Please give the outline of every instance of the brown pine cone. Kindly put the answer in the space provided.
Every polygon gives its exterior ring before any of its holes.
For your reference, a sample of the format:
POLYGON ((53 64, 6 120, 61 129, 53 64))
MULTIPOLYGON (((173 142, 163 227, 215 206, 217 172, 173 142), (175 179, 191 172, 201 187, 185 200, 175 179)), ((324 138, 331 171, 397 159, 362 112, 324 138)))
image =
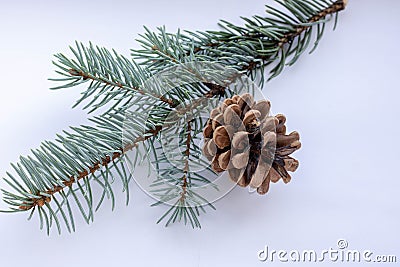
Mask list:
POLYGON ((269 116, 270 102, 266 100, 256 102, 251 95, 247 93, 240 96, 236 95, 225 100, 222 105, 212 110, 207 124, 203 130, 205 140, 203 148, 203 154, 212 162, 211 166, 214 171, 218 173, 227 170, 231 179, 240 186, 245 187, 249 185, 257 190, 258 194, 264 194, 268 192, 270 182, 277 182, 281 177, 285 184, 289 182, 291 178, 287 171, 295 172, 299 164, 297 160, 288 156, 301 147, 299 139, 299 135, 296 131, 286 135, 285 116, 280 114, 275 116, 269 116))

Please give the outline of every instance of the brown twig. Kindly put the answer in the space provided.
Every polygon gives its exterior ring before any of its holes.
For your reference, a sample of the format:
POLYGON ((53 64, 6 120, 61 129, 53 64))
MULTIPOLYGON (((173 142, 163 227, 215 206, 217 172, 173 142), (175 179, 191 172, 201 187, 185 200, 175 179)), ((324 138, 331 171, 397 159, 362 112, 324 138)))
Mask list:
MULTIPOLYGON (((347 4, 347 0, 339 0, 335 2, 330 6, 321 11, 317 14, 311 17, 308 21, 308 23, 313 23, 319 21, 329 15, 331 15, 343 10, 344 10, 347 4)), ((289 33, 286 34, 279 40, 278 45, 279 47, 283 47, 283 45, 290 42, 296 37, 302 34, 303 32, 312 27, 312 25, 308 25, 306 26, 299 26, 289 33)))
POLYGON ((180 200, 183 201, 185 197, 187 190, 188 183, 189 163, 190 149, 192 137, 191 133, 192 129, 191 122, 192 124, 192 121, 188 121, 187 124, 187 131, 186 148, 185 153, 184 151, 186 157, 185 160, 185 166, 183 172, 184 174, 182 180, 182 189, 181 196, 180 200))
MULTIPOLYGON (((310 18, 307 22, 312 23, 316 22, 326 17, 326 16, 334 14, 340 11, 344 10, 347 4, 348 0, 338 0, 331 5, 310 18)), ((312 26, 308 25, 309 26, 298 26, 292 31, 286 34, 280 39, 276 41, 279 47, 283 47, 286 44, 290 42, 296 37, 300 35, 312 26)), ((194 48, 194 53, 199 53, 208 49, 203 47, 211 47, 213 48, 232 40, 221 40, 221 39, 214 42, 206 44, 202 47, 198 47, 194 48)), ((263 64, 264 61, 268 59, 267 57, 261 55, 260 59, 264 60, 261 62, 257 62, 253 61, 249 63, 249 65, 244 67, 243 70, 251 71, 251 70, 255 69, 258 65, 263 64)), ((263 33, 257 33, 257 35, 250 35, 245 33, 241 36, 246 37, 255 37, 259 38, 266 37, 263 33)))
MULTIPOLYGON (((138 146, 139 143, 144 141, 152 137, 157 135, 162 130, 162 126, 158 126, 154 129, 150 130, 146 132, 146 134, 135 139, 132 143, 128 144, 123 148, 119 148, 120 152, 114 152, 112 156, 107 156, 99 161, 96 162, 89 167, 89 171, 85 170, 78 173, 76 177, 74 176, 70 176, 69 180, 62 182, 65 186, 56 186, 52 189, 45 192, 48 195, 52 196, 61 191, 67 187, 71 187, 75 183, 80 180, 99 170, 102 166, 106 166, 118 158, 119 158, 127 152, 138 146), (150 133, 152 135, 145 135, 150 133)), ((28 210, 36 206, 42 206, 46 203, 50 203, 52 197, 46 196, 37 195, 42 197, 40 198, 32 198, 31 201, 33 203, 26 203, 23 205, 19 206, 19 209, 24 210, 28 210)))
POLYGON ((148 92, 144 90, 139 87, 129 87, 125 86, 118 82, 112 82, 102 78, 91 75, 82 71, 78 71, 70 68, 69 73, 70 75, 75 76, 81 77, 85 80, 90 79, 90 80, 99 81, 107 85, 120 88, 123 88, 135 91, 143 95, 147 94, 159 99, 161 101, 167 104, 172 108, 176 106, 177 104, 173 99, 169 99, 161 95, 152 92, 148 92))
POLYGON ((171 54, 167 53, 166 52, 161 50, 158 46, 152 46, 152 50, 157 51, 162 54, 169 58, 170 59, 175 63, 179 63, 178 62, 171 54))

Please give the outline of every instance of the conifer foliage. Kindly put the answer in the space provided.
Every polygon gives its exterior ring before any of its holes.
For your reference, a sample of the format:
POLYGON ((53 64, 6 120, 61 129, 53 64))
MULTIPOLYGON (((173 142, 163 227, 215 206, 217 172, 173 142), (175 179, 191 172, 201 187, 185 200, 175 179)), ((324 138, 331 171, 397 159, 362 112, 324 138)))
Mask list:
MULTIPOLYGON (((203 196, 191 191, 192 183, 208 183, 209 178, 164 164, 167 160, 160 150, 160 136, 165 130, 165 118, 181 104, 189 99, 193 101, 201 97, 220 99, 229 98, 229 93, 221 86, 205 82, 190 86, 180 87, 161 94, 144 86, 147 80, 167 68, 191 62, 217 62, 262 83, 279 75, 286 65, 293 65, 306 50, 312 52, 320 41, 329 20, 333 18, 336 27, 338 13, 345 8, 347 0, 275 0, 271 5, 267 5, 265 15, 243 18, 243 25, 236 25, 226 21, 220 21, 221 31, 179 31, 171 34, 162 27, 154 31, 147 28, 137 41, 141 44, 141 49, 133 50, 130 57, 122 56, 115 51, 89 44, 76 43, 71 49, 71 57, 56 53, 54 63, 58 77, 51 79, 58 84, 52 90, 65 89, 83 84, 85 89, 73 107, 80 107, 93 114, 90 124, 70 128, 57 135, 55 141, 44 141, 39 148, 32 150, 30 156, 21 156, 19 162, 11 164, 12 170, 4 177, 7 187, 1 189, 4 201, 10 208, 4 212, 27 212, 30 218, 37 216, 41 227, 49 233, 52 226, 56 226, 59 233, 64 228, 70 232, 75 230, 77 213, 81 215, 87 223, 93 221, 95 211, 99 209, 106 198, 110 200, 113 209, 115 201, 114 184, 121 184, 128 204, 129 198, 129 186, 133 176, 125 164, 133 159, 126 158, 127 151, 137 153, 138 158, 149 157, 158 164, 160 176, 170 178, 180 190, 179 197, 160 219, 169 224, 180 220, 194 227, 200 227, 199 216, 208 207, 215 208, 203 196), (122 146, 121 140, 126 112, 133 108, 134 119, 146 129, 131 130, 130 142, 122 146), (149 107, 143 104, 149 98, 156 108, 144 116, 149 107), (207 202, 206 206, 197 204, 207 202)), ((194 119, 179 131, 181 145, 186 148, 181 154, 186 162, 197 161, 201 148, 192 141, 201 137, 205 121, 194 119)), ((177 192, 160 188, 159 193, 166 199, 177 192)), ((128 165, 136 165, 135 160, 128 165)), ((163 200, 154 204, 162 204, 163 200)))

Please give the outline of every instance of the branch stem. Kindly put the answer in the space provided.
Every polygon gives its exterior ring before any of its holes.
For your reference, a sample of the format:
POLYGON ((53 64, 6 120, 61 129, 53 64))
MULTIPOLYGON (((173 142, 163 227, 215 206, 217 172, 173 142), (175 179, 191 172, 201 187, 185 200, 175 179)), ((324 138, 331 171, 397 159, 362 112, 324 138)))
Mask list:
POLYGON ((183 172, 184 174, 182 178, 182 189, 181 196, 180 200, 183 201, 185 197, 187 190, 188 183, 189 163, 190 150, 192 137, 191 133, 192 129, 191 122, 192 124, 192 121, 188 121, 187 123, 187 127, 186 131, 187 131, 186 145, 186 149, 184 153, 185 155, 185 166, 183 172))
POLYGON ((175 101, 171 99, 169 99, 163 96, 152 92, 148 92, 138 87, 134 87, 126 86, 118 82, 114 82, 104 79, 105 78, 96 77, 90 74, 86 73, 82 71, 78 71, 70 68, 69 73, 70 75, 75 76, 81 77, 85 80, 88 79, 106 84, 106 85, 125 89, 138 92, 139 93, 143 95, 150 95, 158 99, 162 102, 167 104, 171 107, 173 108, 177 105, 175 101))
MULTIPOLYGON (((336 13, 345 9, 347 2, 347 0, 339 0, 335 2, 330 6, 324 9, 317 14, 311 17, 308 21, 308 23, 314 23, 319 21, 326 17, 326 16, 335 14, 336 13)), ((307 25, 303 26, 299 26, 289 33, 285 34, 278 42, 278 46, 281 47, 287 43, 291 42, 294 38, 302 34, 303 32, 312 27, 312 25, 307 25)))
POLYGON ((144 141, 157 135, 162 129, 161 125, 156 127, 157 128, 147 131, 145 135, 136 138, 132 143, 128 144, 124 147, 119 149, 121 152, 114 152, 111 156, 107 156, 98 161, 93 164, 88 168, 90 170, 84 170, 80 172, 76 176, 70 176, 69 180, 63 182, 64 186, 56 186, 52 189, 45 192, 47 196, 43 196, 39 194, 36 194, 42 198, 32 198, 29 203, 19 206, 19 209, 24 210, 29 210, 36 206, 42 206, 51 201, 51 199, 48 195, 52 196, 68 187, 72 187, 73 184, 82 179, 94 173, 102 167, 107 165, 124 155, 127 152, 138 146, 139 143, 144 141), (152 135, 146 135, 150 133, 152 135))

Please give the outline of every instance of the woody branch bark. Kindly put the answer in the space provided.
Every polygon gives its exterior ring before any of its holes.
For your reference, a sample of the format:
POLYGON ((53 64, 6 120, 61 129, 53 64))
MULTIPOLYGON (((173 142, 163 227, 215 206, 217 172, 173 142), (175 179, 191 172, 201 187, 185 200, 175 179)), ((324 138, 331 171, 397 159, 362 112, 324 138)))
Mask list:
POLYGON ((156 94, 153 92, 148 92, 144 90, 139 87, 132 87, 124 85, 118 82, 114 82, 104 79, 105 78, 96 77, 88 73, 82 72, 84 71, 78 71, 70 68, 69 73, 70 75, 80 77, 85 80, 88 79, 95 81, 101 82, 107 85, 111 86, 125 89, 137 92, 143 95, 150 95, 169 105, 171 107, 176 107, 177 103, 172 99, 169 99, 161 95, 156 94))
MULTIPOLYGON (((86 170, 80 172, 75 176, 70 176, 69 180, 63 182, 64 186, 55 186, 54 188, 47 191, 45 193, 52 196, 68 187, 72 187, 74 183, 94 173, 102 167, 110 164, 110 163, 124 155, 127 152, 138 146, 139 143, 145 141, 150 138, 157 135, 162 130, 162 126, 158 126, 154 129, 150 130, 146 132, 146 134, 137 138, 131 143, 122 148, 119 148, 120 152, 114 152, 111 156, 107 156, 98 161, 93 164, 86 170), (152 135, 146 135, 150 133, 152 135)), ((37 195, 42 197, 40 198, 34 198, 30 199, 32 203, 27 203, 19 207, 19 209, 24 210, 28 210, 36 206, 43 206, 47 202, 48 204, 51 200, 51 197, 47 196, 42 196, 39 194, 37 195)))
MULTIPOLYGON (((317 14, 311 17, 308 21, 308 23, 312 23, 317 22, 325 18, 326 16, 334 14, 340 11, 344 10, 347 4, 347 0, 338 0, 330 6, 317 14)), ((280 39, 278 44, 280 48, 281 47, 287 43, 291 42, 294 38, 302 34, 303 32, 312 27, 312 25, 308 25, 306 26, 300 26, 295 28, 295 30, 288 33, 284 35, 284 37, 280 39)))
POLYGON ((191 122, 190 120, 187 124, 187 130, 186 149, 184 153, 185 155, 185 164, 183 172, 184 174, 182 180, 182 189, 181 196, 180 200, 183 201, 186 195, 188 183, 189 163, 190 150, 192 137, 191 133, 192 129, 191 122))

